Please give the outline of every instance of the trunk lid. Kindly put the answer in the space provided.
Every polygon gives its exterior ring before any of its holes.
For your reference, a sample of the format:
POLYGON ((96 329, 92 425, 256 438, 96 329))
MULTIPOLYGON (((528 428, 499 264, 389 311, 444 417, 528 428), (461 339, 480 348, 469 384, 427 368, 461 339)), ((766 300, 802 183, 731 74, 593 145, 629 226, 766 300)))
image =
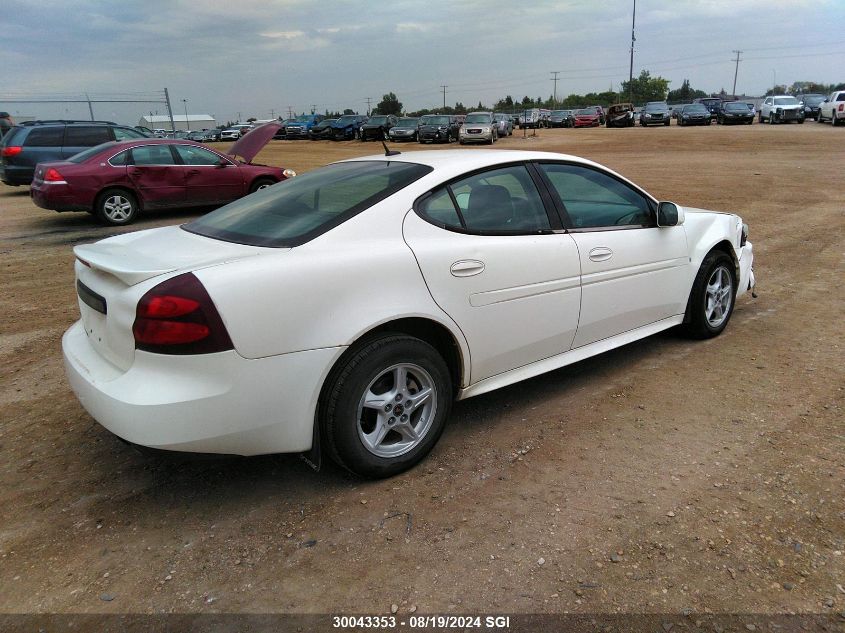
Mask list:
MULTIPOLYGON (((91 345, 101 356, 119 369, 128 370, 134 361, 135 343, 132 331, 137 305, 142 296, 157 283, 157 277, 206 267, 258 255, 268 249, 219 241, 187 232, 176 226, 130 233, 110 238, 97 243, 75 247, 78 304, 85 331, 91 345)), ((281 249, 272 249, 275 254, 281 249)))
POLYGON ((281 122, 270 122, 255 128, 243 136, 230 147, 227 153, 232 156, 239 156, 243 158, 246 163, 250 163, 254 157, 258 154, 281 128, 282 126, 281 122))

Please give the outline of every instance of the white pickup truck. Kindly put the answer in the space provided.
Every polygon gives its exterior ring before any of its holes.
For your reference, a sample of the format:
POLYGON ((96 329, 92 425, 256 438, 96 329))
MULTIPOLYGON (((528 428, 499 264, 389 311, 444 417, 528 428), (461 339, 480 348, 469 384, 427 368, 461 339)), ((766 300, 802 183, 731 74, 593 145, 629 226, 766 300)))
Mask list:
POLYGON ((822 122, 829 119, 833 126, 838 125, 845 120, 845 91, 835 91, 828 96, 819 106, 818 122, 822 122))

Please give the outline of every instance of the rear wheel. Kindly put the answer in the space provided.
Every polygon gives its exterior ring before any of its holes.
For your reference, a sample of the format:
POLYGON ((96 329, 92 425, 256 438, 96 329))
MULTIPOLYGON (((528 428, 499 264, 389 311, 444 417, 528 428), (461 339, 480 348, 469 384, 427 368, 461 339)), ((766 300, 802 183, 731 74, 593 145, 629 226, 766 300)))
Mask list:
POLYGON ((426 342, 410 336, 395 334, 373 339, 348 356, 332 373, 321 401, 320 421, 329 454, 336 463, 359 476, 374 478, 392 476, 409 468, 421 460, 437 442, 445 426, 452 399, 451 381, 448 367, 437 351, 426 342))
POLYGON ((720 251, 712 251, 705 258, 696 276, 689 299, 684 328, 690 336, 701 339, 715 337, 725 329, 732 314, 736 292, 735 270, 731 257, 720 251))
POLYGON ((103 192, 97 200, 96 209, 96 216, 104 223, 117 226, 130 224, 134 221, 138 214, 139 208, 136 198, 132 193, 122 189, 110 189, 103 192))

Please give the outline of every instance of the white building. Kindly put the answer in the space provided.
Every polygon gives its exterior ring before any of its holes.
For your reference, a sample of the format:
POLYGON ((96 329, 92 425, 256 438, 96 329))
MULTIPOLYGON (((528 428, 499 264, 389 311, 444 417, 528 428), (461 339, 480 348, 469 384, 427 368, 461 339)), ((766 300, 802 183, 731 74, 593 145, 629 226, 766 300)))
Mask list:
MULTIPOLYGON (((187 115, 174 113, 173 120, 177 130, 203 130, 216 128, 218 124, 212 116, 207 114, 189 114, 187 115)), ((144 115, 139 121, 138 125, 152 129, 158 129, 171 130, 171 121, 169 115, 144 115)))

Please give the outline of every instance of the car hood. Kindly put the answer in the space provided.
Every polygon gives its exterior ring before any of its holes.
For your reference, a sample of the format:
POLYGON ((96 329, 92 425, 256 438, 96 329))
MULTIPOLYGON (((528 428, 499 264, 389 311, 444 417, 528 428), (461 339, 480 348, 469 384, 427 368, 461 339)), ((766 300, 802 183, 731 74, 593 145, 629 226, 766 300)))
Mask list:
POLYGON ((229 149, 227 154, 231 156, 239 156, 243 158, 246 163, 250 163, 254 157, 258 154, 281 128, 283 126, 278 122, 269 122, 255 128, 235 142, 229 149))
POLYGON ((128 285, 133 285, 157 276, 180 270, 192 270, 260 254, 267 249, 226 242, 191 233, 178 226, 172 226, 129 233, 106 239, 96 243, 76 246, 73 250, 77 258, 87 266, 112 275, 128 285))

